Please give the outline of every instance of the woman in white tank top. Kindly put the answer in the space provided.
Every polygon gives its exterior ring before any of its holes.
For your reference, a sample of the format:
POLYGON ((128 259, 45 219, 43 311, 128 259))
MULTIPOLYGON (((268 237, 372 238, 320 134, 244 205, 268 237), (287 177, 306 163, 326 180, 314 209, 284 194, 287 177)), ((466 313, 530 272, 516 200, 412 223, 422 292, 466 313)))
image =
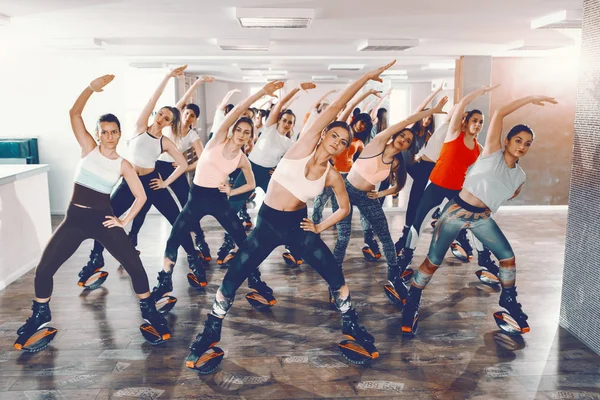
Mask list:
POLYGON ((556 104, 555 99, 545 96, 529 96, 512 102, 495 111, 491 120, 483 152, 468 172, 462 189, 456 197, 447 204, 436 226, 427 257, 414 276, 403 313, 402 330, 405 334, 414 335, 418 324, 418 309, 422 291, 441 264, 445 254, 460 230, 467 227, 496 257, 500 264, 497 278, 502 286, 502 291, 499 304, 508 311, 511 321, 507 321, 508 317, 505 312, 499 312, 494 314, 498 326, 509 333, 520 334, 530 331, 526 316, 516 298, 516 267, 514 253, 508 241, 496 223, 491 217, 491 213, 496 211, 501 204, 518 195, 525 181, 525 175, 518 164, 518 160, 526 154, 533 142, 533 131, 527 125, 516 125, 502 142, 503 119, 508 115, 528 104, 541 105, 545 103, 556 104))
MULTIPOLYGON (((352 140, 351 130, 345 122, 337 121, 331 123, 342 108, 369 80, 382 81, 378 76, 395 62, 369 72, 348 86, 338 97, 311 125, 285 155, 280 162, 269 185, 265 200, 259 212, 256 227, 230 263, 228 271, 218 291, 203 331, 190 346, 191 352, 185 364, 190 368, 204 370, 206 360, 211 358, 201 356, 219 342, 222 321, 232 304, 237 290, 242 283, 278 245, 294 244, 299 251, 299 255, 327 281, 332 295, 332 302, 342 313, 342 333, 353 340, 341 342, 339 346, 345 356, 352 362, 365 363, 379 356, 374 344, 374 339, 358 321, 358 316, 351 303, 341 266, 336 265, 333 255, 318 234, 338 222, 348 214, 350 205, 341 176, 336 170, 330 167, 330 160, 345 150, 352 140), (307 201, 317 196, 326 185, 333 187, 341 208, 317 226, 307 218, 307 201)), ((245 297, 254 306, 258 308, 273 306, 275 302, 271 295, 252 291, 245 297)))
MULTIPOLYGON (((158 110, 151 125, 147 125, 149 118, 170 79, 183 74, 186 66, 182 66, 167 73, 142 110, 136 124, 135 135, 129 142, 129 159, 139 176, 143 186, 147 200, 139 214, 145 214, 153 204, 173 225, 179 213, 179 208, 170 193, 166 188, 185 171, 187 164, 186 160, 173 142, 162 135, 162 129, 170 126, 175 135, 179 135, 180 123, 180 112, 174 107, 164 106, 158 110), (170 176, 163 180, 155 169, 155 162, 164 151, 170 154, 176 162, 178 166, 170 176)), ((130 208, 133 201, 133 196, 126 181, 122 181, 111 196, 111 205, 117 218, 130 208)), ((104 266, 103 253, 104 247, 96 240, 88 264, 82 269, 81 274, 87 274, 104 266)), ((188 254, 188 261, 192 266, 199 265, 204 262, 195 251, 188 254)), ((135 247, 137 244, 137 237, 130 235, 130 239, 135 247)), ((187 241, 193 246, 192 238, 188 235, 187 241)))

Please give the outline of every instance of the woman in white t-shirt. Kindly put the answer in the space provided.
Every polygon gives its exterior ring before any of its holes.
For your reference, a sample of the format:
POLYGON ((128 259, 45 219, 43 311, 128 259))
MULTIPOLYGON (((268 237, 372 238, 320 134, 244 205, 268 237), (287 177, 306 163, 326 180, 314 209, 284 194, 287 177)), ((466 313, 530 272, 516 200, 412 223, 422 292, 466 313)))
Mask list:
POLYGON ((468 228, 485 245, 489 248, 499 261, 500 266, 498 275, 502 288, 499 305, 507 310, 514 321, 507 322, 504 311, 494 314, 500 328, 508 332, 521 334, 530 331, 527 318, 516 298, 516 266, 514 253, 507 239, 491 216, 501 205, 519 194, 526 179, 525 174, 518 164, 519 159, 527 154, 534 139, 533 131, 527 125, 517 125, 512 128, 503 142, 502 137, 503 118, 529 103, 542 106, 546 103, 556 104, 555 99, 544 96, 529 96, 512 102, 495 111, 491 120, 484 148, 480 158, 474 163, 468 172, 461 191, 446 206, 435 228, 427 257, 414 275, 403 312, 402 325, 402 332, 411 335, 416 333, 418 321, 418 309, 422 292, 442 262, 446 252, 461 229, 468 228))

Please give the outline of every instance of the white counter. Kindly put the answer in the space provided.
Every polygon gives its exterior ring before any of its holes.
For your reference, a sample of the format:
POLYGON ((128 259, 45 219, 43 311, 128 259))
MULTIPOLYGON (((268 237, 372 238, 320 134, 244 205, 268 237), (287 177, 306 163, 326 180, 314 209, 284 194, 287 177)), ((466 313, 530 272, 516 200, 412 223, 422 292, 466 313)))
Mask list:
POLYGON ((24 165, 0 165, 0 290, 19 278, 37 265, 43 250, 52 234, 47 173, 49 169, 48 165, 24 165))

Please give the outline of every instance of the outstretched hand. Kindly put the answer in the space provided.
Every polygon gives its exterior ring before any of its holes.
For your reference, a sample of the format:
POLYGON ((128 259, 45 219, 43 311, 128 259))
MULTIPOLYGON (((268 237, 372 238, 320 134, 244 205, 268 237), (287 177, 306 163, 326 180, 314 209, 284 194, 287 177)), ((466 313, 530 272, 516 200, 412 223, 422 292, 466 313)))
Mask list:
POLYGON ((111 228, 117 227, 124 228, 124 224, 122 220, 119 219, 114 216, 105 216, 106 220, 102 223, 104 227, 111 228))
POLYGON ((479 90, 483 95, 487 94, 494 90, 500 86, 500 84, 497 84, 492 86, 486 85, 482 86, 479 90))
POLYGON ((187 65, 183 65, 170 71, 169 74, 172 77, 176 77, 182 75, 183 75, 183 71, 187 68, 187 65))
POLYGON ((113 80, 115 76, 111 74, 107 74, 93 80, 89 85, 90 88, 95 92, 101 92, 103 91, 103 87, 105 86, 113 80))
POLYGON ((312 82, 303 82, 305 83, 300 83, 299 88, 303 90, 307 90, 316 88, 316 84, 312 82))
POLYGON ((447 113, 443 111, 443 107, 447 104, 448 100, 448 96, 444 96, 436 105, 433 109, 433 113, 440 114, 445 114, 447 113))
POLYGON ((370 71, 366 74, 369 80, 375 80, 373 81, 383 82, 382 78, 380 78, 380 76, 384 71, 388 69, 396 63, 396 60, 393 60, 393 61, 384 66, 381 67, 374 70, 370 71))
POLYGON ((263 87, 263 89, 266 94, 272 97, 279 97, 273 93, 280 89, 284 86, 284 82, 280 81, 273 81, 268 83, 263 87))
POLYGON ((544 103, 554 104, 558 104, 558 102, 553 97, 545 96, 537 95, 539 96, 533 96, 531 103, 535 105, 542 106, 546 105, 544 103))

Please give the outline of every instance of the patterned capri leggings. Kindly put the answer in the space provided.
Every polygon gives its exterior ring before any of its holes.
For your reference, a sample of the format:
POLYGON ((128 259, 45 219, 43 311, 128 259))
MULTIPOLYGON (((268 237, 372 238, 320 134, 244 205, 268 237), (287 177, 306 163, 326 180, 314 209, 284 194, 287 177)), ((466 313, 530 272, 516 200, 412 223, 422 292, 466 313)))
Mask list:
MULTIPOLYGON (((359 210, 361 214, 371 225, 375 233, 381 241, 388 265, 393 267, 397 267, 397 258, 394 243, 391 237, 387 221, 381 202, 377 199, 371 199, 367 196, 367 192, 357 189, 345 178, 346 189, 350 200, 351 206, 356 206, 359 210)), ((351 222, 353 212, 351 207, 349 215, 337 224, 338 228, 338 239, 334 251, 334 256, 338 265, 342 264, 350 240, 351 232, 351 222)), ((334 213, 340 207, 334 207, 334 213)))
POLYGON ((447 204, 435 228, 427 257, 431 263, 437 266, 441 264, 446 253, 451 244, 462 228, 470 229, 474 236, 486 246, 494 255, 500 261, 514 258, 514 253, 507 239, 496 223, 491 217, 491 210, 484 208, 475 207, 465 202, 458 195, 447 204))

